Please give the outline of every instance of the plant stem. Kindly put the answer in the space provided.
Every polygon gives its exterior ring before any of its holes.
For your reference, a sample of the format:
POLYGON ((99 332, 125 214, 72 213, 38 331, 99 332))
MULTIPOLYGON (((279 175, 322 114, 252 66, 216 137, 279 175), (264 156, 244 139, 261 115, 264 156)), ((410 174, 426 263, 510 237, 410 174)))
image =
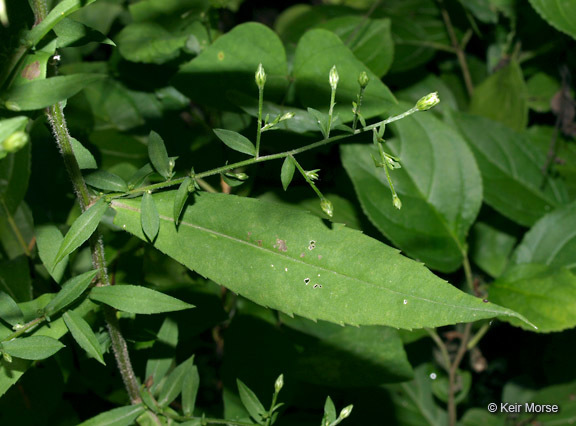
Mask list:
POLYGON ((457 386, 456 382, 458 369, 463 358, 467 350, 467 343, 469 339, 472 326, 472 323, 467 323, 465 327, 458 350, 449 370, 448 406, 449 424, 451 426, 455 426, 457 422, 457 414, 455 396, 457 386))
POLYGON ((450 357, 447 348, 445 344, 440 337, 435 329, 425 328, 426 331, 437 345, 440 351, 445 365, 444 366, 445 370, 448 371, 450 370, 450 364, 451 366, 450 357))
POLYGON ((467 253, 465 251, 463 254, 463 267, 465 272, 466 280, 469 289, 473 291, 474 291, 474 279, 472 273, 470 264, 467 253))
POLYGON ((259 85, 258 114, 257 124, 256 147, 256 153, 255 158, 258 159, 259 157, 260 144, 262 125, 263 100, 264 85, 260 86, 259 85))
MULTIPOLYGON (((404 118, 418 111, 415 107, 403 113, 389 118, 357 130, 350 134, 343 134, 324 139, 303 147, 284 152, 250 159, 230 164, 203 172, 194 174, 196 178, 203 178, 226 172, 236 168, 243 167, 267 161, 285 158, 289 156, 294 156, 307 151, 356 135, 363 133, 377 127, 391 123, 404 118)), ((165 188, 181 184, 185 177, 159 183, 133 189, 124 193, 111 193, 106 196, 108 200, 165 188)))
POLYGON ((333 111, 335 104, 335 97, 336 91, 333 87, 331 91, 331 95, 330 106, 328 116, 328 124, 326 132, 326 138, 329 138, 332 124, 333 112, 333 111))
POLYGON ((355 132, 356 129, 359 113, 362 102, 365 89, 365 87, 361 87, 360 92, 358 95, 357 100, 356 108, 355 109, 353 123, 352 128, 355 132))
POLYGON ((484 336, 490 328, 491 322, 489 321, 484 324, 478 331, 475 335, 471 337, 467 345, 467 349, 469 350, 473 349, 484 336))
POLYGON ((447 31, 461 68, 467 91, 469 96, 472 96, 474 89, 464 50, 462 44, 460 44, 456 36, 450 16, 442 0, 437 0, 439 4, 442 17, 447 31))
POLYGON ((308 176, 297 160, 292 157, 292 161, 293 160, 296 167, 299 171, 306 181, 312 188, 318 196, 320 199, 324 198, 323 194, 320 191, 316 186, 312 180, 308 176))

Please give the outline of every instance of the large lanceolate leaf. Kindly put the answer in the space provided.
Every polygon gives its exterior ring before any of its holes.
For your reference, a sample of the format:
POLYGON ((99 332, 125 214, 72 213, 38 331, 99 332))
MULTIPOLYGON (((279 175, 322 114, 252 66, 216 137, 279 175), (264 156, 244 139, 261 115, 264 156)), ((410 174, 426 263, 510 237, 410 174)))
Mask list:
POLYGON ((343 121, 348 121, 352 119, 351 102, 356 100, 359 89, 358 78, 361 72, 366 71, 371 81, 366 88, 362 107, 362 115, 367 118, 372 117, 390 110, 396 103, 394 96, 378 77, 371 72, 366 65, 359 61, 338 36, 328 30, 316 29, 307 32, 299 41, 294 58, 294 75, 296 83, 296 92, 303 105, 326 111, 330 97, 330 87, 328 79, 330 69, 336 64, 339 75, 339 79, 336 98, 337 104, 334 111, 339 114, 343 121))
POLYGON ((576 15, 576 3, 568 0, 529 0, 532 6, 540 15, 544 20, 557 29, 571 36, 572 38, 576 39, 576 21, 574 18, 576 15))
MULTIPOLYGON (((482 301, 462 292, 435 276, 422 265, 400 255, 398 251, 360 233, 337 224, 328 226, 319 218, 301 211, 253 199, 217 194, 203 194, 195 196, 194 203, 186 207, 177 229, 174 223, 172 212, 176 190, 153 195, 162 221, 154 246, 189 268, 258 303, 288 313, 345 324, 381 324, 404 328, 430 327, 497 316, 516 316, 515 312, 482 301)), ((140 224, 140 199, 115 200, 112 205, 116 211, 115 224, 144 240, 140 224)))
POLYGON ((376 155, 373 145, 345 145, 341 148, 343 164, 355 187, 359 199, 365 212, 378 229, 407 254, 424 262, 432 268, 445 272, 453 271, 460 266, 467 233, 479 210, 482 198, 482 186, 479 172, 473 157, 464 140, 455 132, 430 114, 417 114, 398 123, 395 128, 400 138, 385 145, 401 162, 403 168, 391 171, 391 177, 402 203, 401 211, 393 207, 391 194, 384 170, 375 167, 371 154, 376 155))
POLYGON ((513 255, 512 261, 517 264, 530 263, 540 263, 555 267, 564 267, 576 273, 576 201, 546 215, 540 219, 524 237, 522 241, 515 251, 513 255))
POLYGON ((228 33, 220 37, 197 57, 183 66, 175 77, 174 84, 176 88, 194 101, 219 108, 232 108, 228 96, 231 91, 239 91, 245 94, 252 95, 259 93, 254 80, 254 75, 260 62, 264 66, 267 76, 265 92, 267 99, 282 98, 287 82, 287 68, 286 55, 282 43, 276 34, 264 25, 256 23, 246 23, 237 26, 228 33))
POLYGON ((461 113, 452 117, 468 143, 474 154, 482 175, 484 190, 484 201, 507 217, 523 225, 528 226, 532 225, 542 216, 561 203, 562 196, 558 186, 552 181, 547 182, 550 190, 544 192, 540 188, 543 183, 541 168, 545 160, 539 161, 538 154, 526 138, 501 124, 483 117, 461 113))

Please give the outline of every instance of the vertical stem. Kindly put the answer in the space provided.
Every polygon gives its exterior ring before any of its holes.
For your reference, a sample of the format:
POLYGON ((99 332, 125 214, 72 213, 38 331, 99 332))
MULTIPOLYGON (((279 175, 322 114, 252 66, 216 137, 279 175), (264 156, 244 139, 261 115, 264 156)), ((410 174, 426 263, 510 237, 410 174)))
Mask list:
POLYGON ((336 90, 332 87, 331 94, 331 98, 329 111, 328 116, 329 114, 327 130, 326 139, 329 138, 331 129, 333 112, 334 107, 335 103, 335 96, 336 90))
POLYGON ((463 358, 467 351, 467 343, 470 337, 472 322, 465 325, 464 332, 462 336, 459 348, 449 370, 448 406, 449 422, 449 426, 455 426, 457 422, 457 413, 455 400, 457 372, 463 358))
POLYGON ((363 96, 365 88, 361 86, 360 92, 357 99, 357 104, 355 110, 354 116, 352 129, 355 131, 356 129, 358 118, 359 113, 363 98, 363 96))
POLYGON ((258 112, 257 128, 256 143, 256 158, 260 157, 259 156, 260 142, 261 137, 262 121, 263 100, 263 96, 264 88, 263 86, 259 88, 258 112))

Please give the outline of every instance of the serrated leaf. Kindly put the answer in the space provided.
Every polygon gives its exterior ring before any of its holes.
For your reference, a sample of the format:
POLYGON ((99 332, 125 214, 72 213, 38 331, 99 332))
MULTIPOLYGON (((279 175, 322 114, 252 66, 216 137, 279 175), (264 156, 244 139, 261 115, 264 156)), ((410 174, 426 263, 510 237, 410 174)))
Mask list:
POLYGON ((90 356, 94 358, 102 364, 106 365, 103 359, 102 349, 96 336, 87 322, 79 315, 73 311, 64 312, 63 318, 67 326, 73 337, 80 347, 84 349, 90 356))
POLYGON ((12 326, 18 324, 22 324, 24 321, 23 313, 22 312, 15 301, 6 293, 0 290, 0 318, 5 321, 12 326))
POLYGON ((397 246, 413 258, 423 261, 430 267, 443 272, 452 272, 460 266, 466 243, 466 236, 480 209, 482 198, 482 182, 473 155, 460 135, 429 113, 418 113, 397 123, 394 127, 399 139, 386 142, 386 151, 399 158, 403 168, 392 171, 390 175, 402 204, 401 212, 394 207, 385 171, 374 166, 371 155, 378 157, 377 152, 372 145, 342 145, 341 150, 343 164, 354 185, 357 195, 366 214, 379 230, 397 246))
POLYGON ((576 16, 576 5, 574 2, 562 0, 529 0, 532 6, 548 24, 576 39, 576 23, 573 17, 576 16))
POLYGON ((44 311, 48 317, 50 316, 66 307, 75 301, 88 287, 99 271, 95 270, 92 270, 72 278, 65 283, 64 283, 61 289, 51 301, 45 306, 44 311))
POLYGON ((182 404, 184 415, 188 416, 192 415, 194 409, 199 386, 199 377, 198 368, 191 362, 187 364, 182 385, 182 404))
POLYGON ((141 209, 142 213, 141 218, 141 226, 143 231, 149 240, 152 241, 155 239, 158 233, 160 225, 160 220, 158 212, 154 200, 149 192, 145 192, 142 198, 141 203, 141 209))
POLYGON ((97 165, 96 161, 90 151, 83 146, 78 140, 74 138, 70 138, 72 148, 80 169, 96 169, 97 165))
POLYGON ((190 177, 186 177, 181 184, 178 189, 176 195, 174 199, 174 205, 173 216, 174 222, 177 226, 179 219, 180 215, 184 206, 189 195, 189 187, 193 181, 190 177))
POLYGON ((284 191, 286 191, 293 178, 294 173, 295 169, 295 165, 293 159, 290 157, 286 157, 282 165, 281 172, 281 180, 284 191))
POLYGON ((237 384, 241 401, 244 406, 252 418, 259 424, 263 424, 263 418, 267 411, 252 390, 247 386, 239 379, 237 379, 237 384))
POLYGON ((158 173, 166 179, 170 178, 170 172, 169 159, 165 145, 163 140, 159 134, 153 131, 151 131, 149 135, 148 142, 148 154, 151 162, 154 167, 158 173))
POLYGON ((565 269, 558 269, 540 264, 519 264, 511 267, 489 287, 489 299, 504 306, 514 309, 526 317, 537 326, 539 330, 534 330, 527 327, 522 323, 508 318, 504 319, 512 324, 532 331, 545 332, 561 331, 576 326, 576 275, 565 269))
POLYGON ((517 61, 512 60, 507 66, 499 70, 490 76, 475 88, 470 105, 470 112, 476 114, 481 115, 502 123, 517 131, 521 131, 525 129, 528 121, 528 106, 526 98, 526 94, 527 90, 520 67, 517 61))
POLYGON ((165 407, 175 400, 181 392, 185 376, 188 373, 189 365, 193 363, 194 355, 187 360, 175 368, 167 377, 163 385, 158 398, 158 403, 161 407, 165 407))
POLYGON ((66 347, 62 343, 55 339, 45 336, 33 336, 29 337, 18 338, 11 341, 1 343, 0 350, 7 353, 11 356, 29 360, 38 360, 47 358, 58 352, 61 348, 66 347))
POLYGON ((236 132, 224 129, 214 129, 213 131, 220 140, 226 145, 233 150, 253 156, 256 154, 256 149, 252 142, 248 139, 242 135, 236 132))
MULTIPOLYGON (((544 158, 540 164, 538 153, 525 137, 501 124, 483 117, 462 113, 453 115, 454 121, 472 150, 483 178, 484 201, 505 216, 523 225, 528 226, 532 225, 542 216, 560 204, 558 197, 551 191, 543 192, 540 188, 543 182, 541 170, 544 158)), ((548 181, 549 188, 553 182, 548 181)))
POLYGON ((100 189, 105 191, 118 192, 125 192, 129 189, 126 183, 121 177, 109 172, 103 170, 99 170, 84 177, 87 184, 95 188, 100 189))
POLYGON ((108 206, 104 198, 100 198, 79 217, 74 222, 64 238, 60 246, 57 254, 54 263, 57 264, 68 255, 89 239, 96 229, 102 217, 107 210, 108 206))
MULTIPOLYGON (((299 210, 257 200, 229 195, 204 193, 196 195, 194 203, 186 207, 178 229, 174 226, 171 214, 175 195, 175 190, 153 195, 164 225, 160 230, 155 247, 189 268, 261 305, 313 319, 321 319, 338 323, 390 325, 401 328, 431 327, 516 313, 481 301, 460 291, 434 275, 421 264, 401 256, 398 251, 358 232, 337 224, 329 229, 320 218, 299 210)), ((140 208, 138 200, 123 199, 112 201, 116 212, 115 223, 143 240, 144 236, 140 224, 140 208)))
POLYGON ((151 314, 176 311, 193 308, 194 306, 162 293, 145 287, 124 284, 101 287, 96 287, 92 289, 89 296, 92 300, 104 303, 121 311, 138 314, 151 314))
POLYGON ((150 390, 154 392, 170 368, 174 357, 174 349, 177 345, 179 332, 177 323, 168 317, 164 321, 157 335, 157 341, 160 346, 157 351, 154 358, 149 358, 146 364, 146 370, 145 377, 147 381, 152 376, 153 383, 150 390), (166 350, 168 346, 170 350, 166 350))
POLYGON ((517 246, 511 260, 516 264, 531 263, 539 263, 555 267, 564 267, 576 273, 576 202, 571 202, 573 203, 557 209, 541 218, 524 236, 523 241, 517 246))
POLYGON ((60 283, 68 263, 68 255, 61 262, 56 265, 54 261, 58 250, 64 238, 57 226, 53 225, 46 225, 40 227, 35 230, 36 242, 38 249, 38 254, 44 265, 54 280, 58 283, 60 283))
POLYGON ((96 74, 72 74, 74 75, 57 76, 44 79, 34 80, 25 84, 14 86, 5 93, 3 97, 3 102, 6 107, 13 111, 29 111, 44 108, 55 104, 71 97, 87 86, 95 82, 106 78, 106 75, 96 74))
POLYGON ((129 426, 134 424, 134 422, 140 415, 146 411, 146 408, 141 404, 116 408, 102 413, 78 425, 81 426, 129 426))

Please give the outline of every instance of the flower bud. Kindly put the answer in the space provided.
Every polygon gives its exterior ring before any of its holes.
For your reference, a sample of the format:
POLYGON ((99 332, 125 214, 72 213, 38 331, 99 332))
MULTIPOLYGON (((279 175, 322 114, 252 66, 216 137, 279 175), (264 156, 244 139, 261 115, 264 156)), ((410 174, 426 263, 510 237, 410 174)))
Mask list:
POLYGON ((362 89, 366 88, 369 82, 369 78, 366 72, 364 71, 359 75, 358 82, 359 84, 362 89))
POLYGON ((400 199, 397 195, 398 194, 394 194, 393 197, 393 203, 394 207, 400 210, 402 206, 402 203, 400 199))
POLYGON ((313 170, 307 171, 305 173, 307 178, 313 181, 313 180, 317 180, 319 176, 317 172, 321 171, 319 170, 321 169, 317 169, 313 170))
POLYGON ((322 211, 330 217, 334 216, 333 215, 333 206, 331 202, 327 199, 326 198, 322 198, 320 203, 322 211))
POLYGON ((339 419, 344 419, 350 416, 353 406, 352 404, 342 409, 341 413, 340 411, 339 419))
POLYGON ((416 108, 420 111, 425 111, 430 109, 439 103, 440 101, 438 94, 438 92, 433 92, 421 98, 416 104, 416 108))
POLYGON ((329 75, 329 79, 330 85, 332 90, 336 90, 338 84, 339 78, 339 76, 335 64, 331 69, 329 75))
POLYGON ((279 393, 282 388, 284 384, 283 378, 283 374, 282 374, 276 379, 275 386, 275 392, 278 393, 279 393))
POLYGON ((23 131, 16 131, 9 136, 2 142, 1 147, 4 151, 9 152, 15 152, 19 150, 26 145, 29 141, 29 137, 27 133, 23 131))
POLYGON ((255 81, 257 85, 257 87, 261 90, 263 89, 266 81, 266 74, 264 69, 262 65, 262 63, 260 63, 257 70, 255 74, 255 81))
POLYGON ((241 181, 245 181, 249 179, 249 176, 245 173, 239 172, 241 173, 235 173, 229 172, 225 174, 227 175, 225 176, 241 181))
POLYGON ((3 352, 2 355, 4 359, 7 363, 11 363, 12 361, 12 356, 5 352, 3 352))
POLYGON ((280 122, 283 121, 288 120, 294 117, 295 114, 292 112, 287 112, 281 116, 279 120, 280 122))

